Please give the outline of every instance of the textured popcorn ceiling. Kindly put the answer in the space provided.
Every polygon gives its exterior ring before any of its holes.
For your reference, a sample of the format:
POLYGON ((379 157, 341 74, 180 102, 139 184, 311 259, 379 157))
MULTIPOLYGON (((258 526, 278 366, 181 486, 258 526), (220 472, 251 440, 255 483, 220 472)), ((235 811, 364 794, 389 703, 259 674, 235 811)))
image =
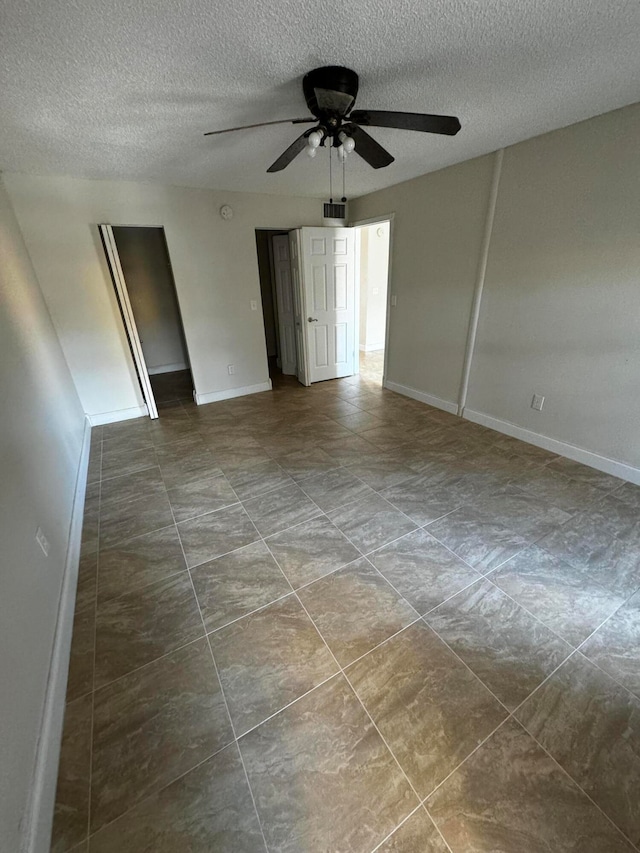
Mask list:
POLYGON ((348 195, 359 195, 640 100, 640 2, 634 0, 277 0, 54 0, 0 0, 0 170, 114 179, 126 179, 220 189, 323 196, 327 195, 327 155, 312 161, 303 154, 283 172, 269 176, 265 170, 301 130, 287 125, 204 139, 205 130, 307 114, 300 83, 305 71, 323 64, 347 64, 361 75, 358 107, 458 114, 464 127, 455 139, 380 128, 370 132, 397 157, 390 167, 375 172, 355 155, 348 160, 348 195))

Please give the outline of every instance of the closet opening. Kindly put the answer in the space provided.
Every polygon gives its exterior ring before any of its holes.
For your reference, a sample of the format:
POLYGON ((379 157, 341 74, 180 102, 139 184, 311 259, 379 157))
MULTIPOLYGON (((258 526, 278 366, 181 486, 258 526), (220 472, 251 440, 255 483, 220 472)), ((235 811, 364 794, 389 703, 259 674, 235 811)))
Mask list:
POLYGON ((165 235, 163 227, 101 225, 100 229, 123 319, 143 395, 151 417, 162 417, 163 411, 182 407, 183 402, 193 402, 194 386, 183 324, 165 235))

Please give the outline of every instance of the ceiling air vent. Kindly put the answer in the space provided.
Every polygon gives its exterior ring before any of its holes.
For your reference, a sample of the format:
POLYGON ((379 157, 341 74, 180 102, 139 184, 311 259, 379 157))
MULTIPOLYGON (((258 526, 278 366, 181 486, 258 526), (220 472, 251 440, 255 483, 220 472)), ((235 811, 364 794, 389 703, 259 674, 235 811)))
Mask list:
POLYGON ((342 203, 324 203, 323 210, 324 208, 324 218, 340 219, 344 219, 346 215, 346 204, 342 203))
POLYGON ((346 209, 347 205, 344 203, 334 203, 331 201, 323 203, 323 213, 324 225, 337 226, 343 226, 347 224, 347 214, 346 209))

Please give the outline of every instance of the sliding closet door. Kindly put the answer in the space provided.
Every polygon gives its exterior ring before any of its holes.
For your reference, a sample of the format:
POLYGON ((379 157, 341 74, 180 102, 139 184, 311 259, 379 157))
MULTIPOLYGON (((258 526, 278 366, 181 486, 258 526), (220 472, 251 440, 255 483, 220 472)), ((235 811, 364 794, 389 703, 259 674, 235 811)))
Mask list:
POLYGON ((144 399, 152 419, 158 418, 158 413, 140 340, 133 313, 125 280, 120 261, 112 228, 109 224, 100 224, 99 228, 120 308, 132 355, 140 383, 144 399))

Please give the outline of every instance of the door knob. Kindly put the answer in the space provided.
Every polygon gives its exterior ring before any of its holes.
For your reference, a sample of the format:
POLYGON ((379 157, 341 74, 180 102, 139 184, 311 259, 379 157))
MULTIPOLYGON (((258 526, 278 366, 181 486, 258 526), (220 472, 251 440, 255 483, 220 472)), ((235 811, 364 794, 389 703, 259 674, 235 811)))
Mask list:
POLYGON ((318 322, 317 318, 308 317, 308 322, 310 323, 314 322, 318 322))

